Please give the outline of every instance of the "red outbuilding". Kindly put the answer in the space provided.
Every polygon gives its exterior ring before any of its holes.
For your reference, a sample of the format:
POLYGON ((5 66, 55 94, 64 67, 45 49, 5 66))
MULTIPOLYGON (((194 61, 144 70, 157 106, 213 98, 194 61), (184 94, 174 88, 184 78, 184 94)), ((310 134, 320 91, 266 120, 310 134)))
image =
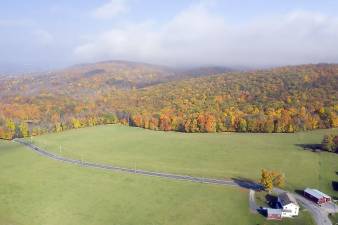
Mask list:
POLYGON ((304 196, 307 198, 320 205, 325 203, 327 202, 331 202, 331 197, 323 193, 318 190, 314 189, 306 188, 304 191, 304 196))
POLYGON ((267 211, 267 219, 270 220, 281 220, 282 218, 282 210, 280 209, 276 209, 268 208, 266 209, 267 211))

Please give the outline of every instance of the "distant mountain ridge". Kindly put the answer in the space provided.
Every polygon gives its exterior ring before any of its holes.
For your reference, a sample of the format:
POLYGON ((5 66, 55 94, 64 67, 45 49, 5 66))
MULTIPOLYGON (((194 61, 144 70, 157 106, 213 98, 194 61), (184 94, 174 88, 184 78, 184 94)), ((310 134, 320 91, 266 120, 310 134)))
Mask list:
POLYGON ((7 95, 20 94, 14 90, 21 90, 30 82, 29 89, 25 89, 27 95, 37 95, 39 91, 43 91, 47 90, 58 93, 66 91, 68 95, 77 95, 82 92, 91 92, 95 89, 100 89, 104 90, 112 88, 125 89, 141 88, 171 81, 185 79, 198 76, 208 76, 208 75, 232 70, 227 68, 217 67, 207 67, 187 70, 175 69, 167 67, 143 63, 124 61, 102 61, 104 62, 82 64, 59 70, 49 72, 39 73, 32 75, 26 75, 23 77, 17 76, 14 83, 12 78, 2 84, 3 90, 0 95, 7 95))

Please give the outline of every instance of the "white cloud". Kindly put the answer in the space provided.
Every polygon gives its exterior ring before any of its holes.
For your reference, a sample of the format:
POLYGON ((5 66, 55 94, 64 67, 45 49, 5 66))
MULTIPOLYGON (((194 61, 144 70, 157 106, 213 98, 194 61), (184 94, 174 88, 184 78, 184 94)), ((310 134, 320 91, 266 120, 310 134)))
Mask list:
POLYGON ((94 10, 92 13, 92 14, 95 18, 102 19, 110 19, 120 14, 124 13, 128 11, 128 6, 126 0, 110 0, 110 1, 94 10))
POLYGON ((109 31, 100 34, 86 43, 77 47, 74 52, 78 60, 87 61, 113 59, 122 59, 174 65, 205 64, 230 65, 249 65, 253 66, 326 62, 338 62, 338 56, 337 51, 338 47, 338 18, 312 12, 300 11, 291 12, 287 15, 262 18, 236 25, 226 22, 224 18, 212 12, 208 5, 200 3, 192 6, 183 11, 161 26, 155 23, 145 22, 134 24, 125 24, 120 27, 115 27, 109 31))

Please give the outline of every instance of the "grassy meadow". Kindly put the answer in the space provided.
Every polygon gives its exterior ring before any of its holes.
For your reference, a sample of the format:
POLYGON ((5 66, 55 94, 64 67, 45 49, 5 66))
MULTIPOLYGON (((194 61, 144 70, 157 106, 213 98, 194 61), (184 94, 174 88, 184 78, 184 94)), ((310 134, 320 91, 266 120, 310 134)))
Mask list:
POLYGON ((324 134, 329 133, 338 133, 338 130, 318 130, 309 132, 290 134, 259 134, 237 133, 191 134, 172 132, 159 132, 117 125, 109 125, 68 131, 57 134, 50 134, 32 138, 33 142, 39 146, 65 156, 95 162, 107 163, 126 167, 201 176, 224 178, 235 178, 242 177, 258 180, 262 168, 277 170, 285 174, 287 179, 287 188, 293 190, 308 187, 317 188, 332 195, 336 195, 332 189, 331 180, 337 180, 338 162, 338 154, 324 152, 316 153, 304 149, 300 145, 316 144, 320 143, 324 134))
POLYGON ((277 224, 284 225, 310 225, 314 223, 308 213, 302 213, 299 218, 280 222, 266 221, 262 216, 249 213, 248 205, 248 194, 247 190, 230 187, 224 187, 176 181, 171 181, 158 178, 116 173, 79 167, 74 165, 70 165, 48 159, 26 149, 18 144, 0 141, 0 225, 33 225, 37 224, 50 225, 94 225, 105 225, 109 224, 124 225, 163 225, 168 224, 173 225, 177 224, 196 225, 216 225, 220 224, 234 225, 238 224, 245 225, 273 225, 277 224))

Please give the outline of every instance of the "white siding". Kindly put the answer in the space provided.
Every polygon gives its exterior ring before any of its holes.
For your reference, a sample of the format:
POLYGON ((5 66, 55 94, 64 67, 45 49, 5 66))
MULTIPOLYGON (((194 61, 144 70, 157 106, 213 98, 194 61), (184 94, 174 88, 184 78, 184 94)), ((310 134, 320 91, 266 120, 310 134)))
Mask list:
POLYGON ((282 217, 289 217, 298 216, 299 212, 299 206, 295 204, 291 203, 290 204, 283 206, 283 210, 282 217))

